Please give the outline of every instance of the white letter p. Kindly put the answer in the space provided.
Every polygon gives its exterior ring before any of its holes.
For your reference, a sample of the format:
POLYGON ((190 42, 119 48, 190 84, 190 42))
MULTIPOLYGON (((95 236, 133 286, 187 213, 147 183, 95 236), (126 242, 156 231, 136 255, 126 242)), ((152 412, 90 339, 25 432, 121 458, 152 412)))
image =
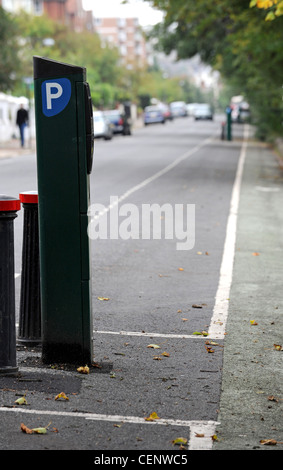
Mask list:
POLYGON ((49 82, 47 83, 46 84, 46 99, 47 109, 52 109, 52 100, 60 98, 63 92, 63 90, 62 86, 58 83, 54 82, 55 83, 49 82), (51 92, 52 88, 54 89, 54 87, 57 91, 54 93, 51 92))

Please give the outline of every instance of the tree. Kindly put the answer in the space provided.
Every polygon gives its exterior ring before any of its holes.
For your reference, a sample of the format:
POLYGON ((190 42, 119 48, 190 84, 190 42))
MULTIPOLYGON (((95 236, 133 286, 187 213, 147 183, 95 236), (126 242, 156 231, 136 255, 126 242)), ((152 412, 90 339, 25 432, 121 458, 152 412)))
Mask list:
MULTIPOLYGON (((179 58, 183 59, 199 54, 202 60, 221 72, 222 77, 234 87, 238 87, 240 94, 244 93, 252 106, 253 114, 256 118, 256 123, 270 133, 282 133, 282 92, 283 54, 282 44, 283 34, 283 17, 278 15, 275 21, 264 21, 266 12, 263 8, 250 8, 247 0, 197 0, 153 0, 154 5, 166 12, 164 21, 153 29, 151 35, 158 37, 158 47, 167 53, 176 50, 179 58)), ((282 3, 270 0, 273 5, 282 3)), ((257 1, 257 6, 266 3, 257 1)))
POLYGON ((269 10, 265 18, 266 21, 272 21, 283 14, 283 0, 251 0, 250 2, 250 6, 251 8, 256 6, 258 8, 262 9, 269 10))
POLYGON ((0 70, 0 90, 4 92, 9 90, 13 87, 14 81, 14 76, 18 68, 19 62, 17 56, 17 43, 15 38, 16 30, 11 15, 7 14, 1 6, 0 8, 0 61, 1 65, 0 70))

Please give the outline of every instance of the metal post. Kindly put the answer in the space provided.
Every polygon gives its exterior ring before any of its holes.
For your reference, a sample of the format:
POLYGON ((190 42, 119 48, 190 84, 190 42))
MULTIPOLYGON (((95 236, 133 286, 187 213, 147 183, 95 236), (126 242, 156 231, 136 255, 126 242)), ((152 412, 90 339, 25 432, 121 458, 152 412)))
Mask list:
POLYGON ((230 141, 232 140, 232 132, 231 123, 232 125, 231 118, 231 114, 232 110, 230 106, 229 105, 226 109, 227 121, 227 140, 230 141))
POLYGON ((14 256, 14 220, 17 216, 16 212, 20 210, 20 200, 9 196, 0 195, 0 375, 13 375, 18 371, 16 359, 16 337, 15 314, 15 279, 14 256))
POLYGON ((19 317, 19 323, 18 342, 30 346, 41 343, 41 316, 40 293, 40 280, 39 257, 39 239, 38 216, 38 193, 34 190, 29 192, 23 192, 19 195, 24 211, 23 236, 22 259, 21 291, 19 317))

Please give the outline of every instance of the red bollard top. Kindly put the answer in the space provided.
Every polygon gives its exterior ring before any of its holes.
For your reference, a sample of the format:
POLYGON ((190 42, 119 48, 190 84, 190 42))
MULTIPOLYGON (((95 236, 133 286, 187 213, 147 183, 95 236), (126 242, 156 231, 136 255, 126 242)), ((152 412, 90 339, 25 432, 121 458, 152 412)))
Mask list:
POLYGON ((28 192, 23 192, 19 194, 20 201, 23 203, 31 203, 35 204, 38 203, 38 192, 36 191, 26 191, 28 192))
POLYGON ((14 211, 18 211, 21 209, 20 200, 16 198, 7 196, 2 194, 0 194, 0 212, 14 211))

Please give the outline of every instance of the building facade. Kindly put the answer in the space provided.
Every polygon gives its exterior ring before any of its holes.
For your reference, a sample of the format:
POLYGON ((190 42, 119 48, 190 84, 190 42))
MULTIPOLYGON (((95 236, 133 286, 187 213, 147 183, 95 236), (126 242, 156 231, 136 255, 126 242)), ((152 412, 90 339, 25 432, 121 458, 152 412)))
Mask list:
POLYGON ((94 31, 97 32, 101 39, 109 44, 118 48, 123 62, 129 66, 143 66, 147 64, 146 42, 137 18, 94 18, 94 31))
POLYGON ((37 15, 45 14, 53 20, 65 24, 75 31, 78 32, 85 30, 93 31, 93 23, 92 12, 84 10, 82 4, 82 0, 0 0, 0 5, 6 10, 12 13, 15 13, 23 10, 30 14, 37 15))
POLYGON ((31 14, 38 15, 44 14, 43 13, 43 0, 0 0, 0 5, 6 10, 12 13, 15 13, 21 10, 23 10, 31 14))

